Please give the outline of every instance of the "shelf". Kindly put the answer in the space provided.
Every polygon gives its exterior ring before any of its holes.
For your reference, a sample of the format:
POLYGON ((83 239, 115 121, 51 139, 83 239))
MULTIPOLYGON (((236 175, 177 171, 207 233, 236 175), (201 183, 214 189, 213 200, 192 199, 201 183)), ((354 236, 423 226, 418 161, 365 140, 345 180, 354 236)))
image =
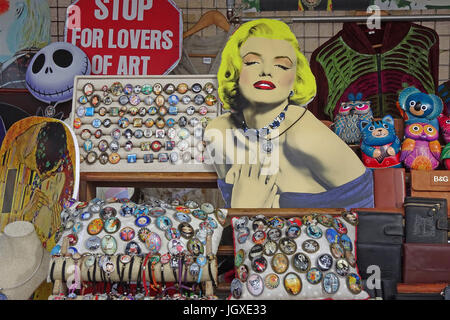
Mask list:
POLYGON ((179 187, 188 188, 217 188, 217 174, 213 172, 129 172, 82 172, 80 175, 80 186, 79 201, 87 201, 96 197, 96 187, 129 187, 142 188, 146 187, 173 188, 179 187))

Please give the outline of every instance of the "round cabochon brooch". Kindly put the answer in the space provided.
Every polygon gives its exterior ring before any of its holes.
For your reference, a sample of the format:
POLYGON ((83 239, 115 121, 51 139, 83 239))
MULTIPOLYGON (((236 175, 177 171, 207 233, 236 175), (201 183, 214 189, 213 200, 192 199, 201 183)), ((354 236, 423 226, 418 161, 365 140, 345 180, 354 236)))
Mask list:
POLYGON ((261 277, 257 274, 252 274, 249 278, 248 276, 247 284, 247 288, 250 294, 252 294, 254 296, 258 296, 262 294, 264 289, 264 283, 261 277))
POLYGON ((264 282, 267 288, 270 289, 274 289, 278 287, 280 283, 280 280, 279 276, 273 273, 271 273, 265 276, 264 282))
POLYGON ((301 291, 302 287, 302 283, 300 277, 295 273, 292 272, 285 275, 284 280, 284 286, 286 291, 291 295, 298 295, 301 291))
POLYGON ((343 211, 341 215, 344 220, 350 224, 354 226, 358 225, 358 215, 356 212, 350 211, 343 211))

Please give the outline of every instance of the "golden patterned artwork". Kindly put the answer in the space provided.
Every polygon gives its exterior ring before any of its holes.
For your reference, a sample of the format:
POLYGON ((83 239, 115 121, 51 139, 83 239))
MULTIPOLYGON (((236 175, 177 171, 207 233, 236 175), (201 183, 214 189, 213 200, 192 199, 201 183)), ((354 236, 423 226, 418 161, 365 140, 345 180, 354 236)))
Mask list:
POLYGON ((50 118, 38 117, 29 117, 15 123, 8 131, 2 144, 0 151, 0 229, 1 232, 8 223, 19 220, 30 221, 35 225, 36 231, 44 246, 50 251, 59 239, 61 232, 60 227, 61 223, 60 216, 64 204, 67 200, 77 197, 78 189, 78 174, 76 166, 78 162, 72 132, 62 121, 50 118))

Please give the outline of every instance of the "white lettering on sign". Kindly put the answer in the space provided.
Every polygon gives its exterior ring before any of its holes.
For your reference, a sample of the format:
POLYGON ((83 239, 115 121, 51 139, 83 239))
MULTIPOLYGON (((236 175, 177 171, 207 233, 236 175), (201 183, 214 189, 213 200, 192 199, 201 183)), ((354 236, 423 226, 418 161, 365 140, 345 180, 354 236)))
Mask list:
POLYGON ((162 47, 167 50, 171 49, 173 45, 171 38, 173 37, 173 32, 170 30, 165 30, 163 33, 163 38, 165 42, 162 43, 162 47))
POLYGON ((105 3, 109 3, 109 0, 95 0, 95 4, 97 5, 98 9, 95 9, 94 12, 94 16, 99 20, 103 20, 107 18, 109 13, 108 8, 103 4, 105 3))
MULTIPOLYGON (((143 21, 145 12, 146 11, 151 9, 153 5, 153 0, 113 0, 112 16, 112 20, 119 21, 119 13, 121 12, 124 19, 128 21, 136 20, 139 21, 143 21), (120 6, 121 4, 123 4, 121 9, 120 6)), ((95 0, 95 3, 98 9, 95 9, 94 14, 97 19, 102 20, 108 18, 109 14, 109 8, 104 4, 109 4, 111 0, 95 0)))
POLYGON ((112 55, 103 55, 105 56, 100 55, 96 55, 92 57, 91 62, 92 67, 91 70, 92 74, 107 74, 108 70, 108 68, 113 64, 109 61, 113 59, 112 55))
POLYGON ((84 47, 101 48, 103 47, 102 43, 103 39, 103 30, 101 29, 94 29, 92 30, 88 28, 86 28, 82 30, 78 28, 74 28, 72 31, 72 36, 71 43, 75 45, 77 40, 80 40, 80 44, 84 47))
POLYGON ((151 58, 148 56, 119 56, 119 62, 117 71, 117 75, 147 75, 148 62, 151 58))
MULTIPOLYGON (((123 29, 119 30, 115 36, 115 29, 108 29, 108 48, 120 48, 122 49, 130 47, 132 49, 144 49, 161 50, 159 49, 170 50, 173 46, 173 42, 170 37, 173 37, 173 32, 169 30, 162 31, 158 30, 145 30, 123 29)), ((84 41, 80 41, 83 47, 91 47, 91 35, 84 41)), ((85 30, 91 30, 89 29, 83 29, 83 33, 85 30)), ((74 39, 75 30, 72 37, 74 39)), ((95 39, 100 39, 98 35, 95 39)), ((75 40, 80 38, 78 35, 75 40)), ((86 31, 88 33, 92 31, 86 31)), ((101 34, 102 38, 103 34, 101 34)))
POLYGON ((449 177, 447 176, 433 176, 434 182, 447 182, 449 181, 449 177))

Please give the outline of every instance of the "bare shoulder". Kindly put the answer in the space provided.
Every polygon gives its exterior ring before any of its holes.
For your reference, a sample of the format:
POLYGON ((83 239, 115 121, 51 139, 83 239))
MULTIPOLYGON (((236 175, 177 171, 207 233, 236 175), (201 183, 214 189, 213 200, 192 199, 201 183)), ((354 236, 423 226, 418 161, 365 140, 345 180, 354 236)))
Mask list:
POLYGON ((311 138, 315 137, 320 138, 325 136, 330 137, 336 136, 338 138, 333 131, 329 128, 327 124, 317 118, 307 109, 302 116, 293 128, 296 132, 309 133, 314 133, 314 135, 311 135, 311 138))

